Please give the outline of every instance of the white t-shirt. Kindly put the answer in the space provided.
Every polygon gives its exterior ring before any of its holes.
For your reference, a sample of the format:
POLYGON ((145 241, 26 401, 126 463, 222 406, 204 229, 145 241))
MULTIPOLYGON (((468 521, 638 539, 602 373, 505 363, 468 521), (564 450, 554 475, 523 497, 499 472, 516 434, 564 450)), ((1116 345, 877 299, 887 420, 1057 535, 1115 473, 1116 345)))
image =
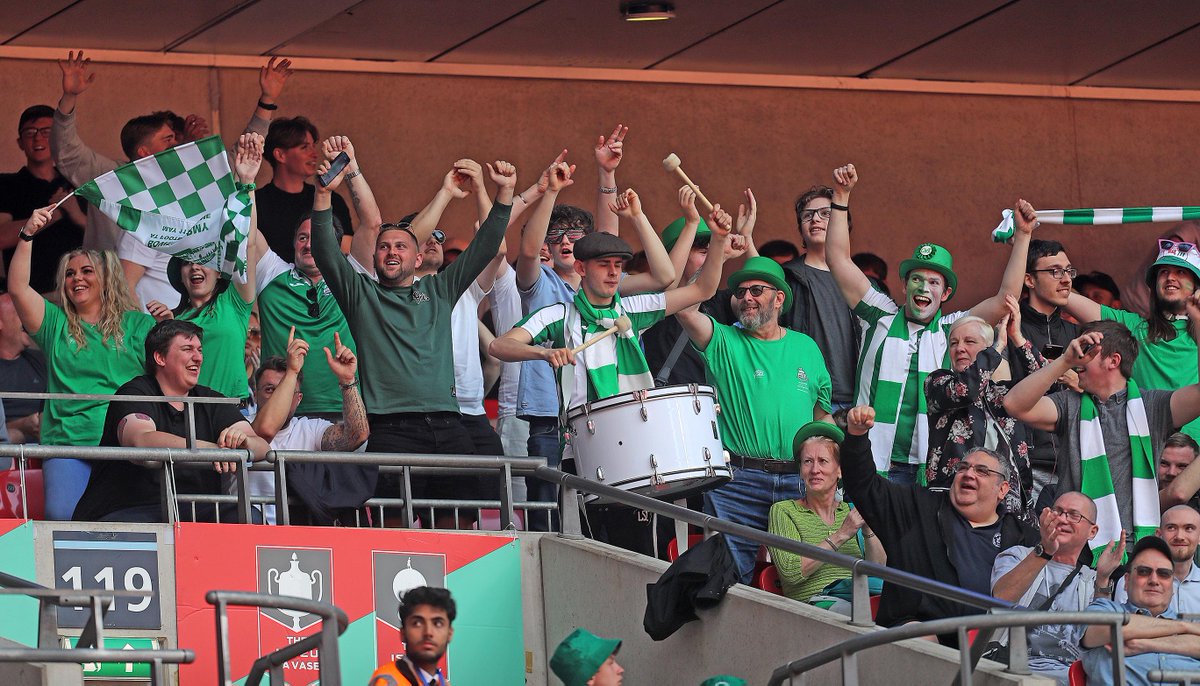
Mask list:
MULTIPOLYGON (((490 304, 495 332, 498 337, 508 332, 522 317, 520 294, 516 283, 515 270, 510 266, 496 279, 488 298, 490 304)), ((503 362, 498 390, 499 417, 508 417, 515 416, 516 410, 521 366, 521 362, 503 362)))
POLYGON ((181 296, 171 285, 167 277, 167 268, 171 256, 147 247, 126 231, 122 231, 118 239, 117 256, 121 259, 144 267, 145 271, 135 287, 135 293, 141 304, 144 312, 148 301, 157 300, 172 309, 179 304, 181 296))
MULTIPOLYGON (((274 450, 320 451, 323 437, 327 429, 333 425, 329 420, 307 417, 293 417, 289 423, 276 434, 269 447, 274 450)), ((247 475, 249 493, 253 496, 266 496, 273 497, 275 493, 274 473, 270 471, 260 471, 250 470, 247 475)), ((275 505, 263 505, 264 521, 268 524, 276 524, 275 505)), ((254 421, 251 416, 248 421, 254 421)))
POLYGON ((471 415, 483 415, 485 411, 483 405, 484 387, 479 344, 479 305, 488 295, 473 281, 453 307, 451 319, 452 343, 454 359, 455 385, 456 397, 461 413, 471 415))

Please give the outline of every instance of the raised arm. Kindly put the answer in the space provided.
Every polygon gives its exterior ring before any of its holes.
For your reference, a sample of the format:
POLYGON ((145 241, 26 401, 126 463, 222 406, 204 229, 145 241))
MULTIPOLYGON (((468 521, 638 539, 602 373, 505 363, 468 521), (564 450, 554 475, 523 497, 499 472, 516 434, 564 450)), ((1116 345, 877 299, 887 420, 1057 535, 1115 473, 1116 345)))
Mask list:
POLYGON ((302 370, 309 352, 309 345, 306 341, 295 337, 295 325, 289 331, 286 355, 286 368, 283 376, 270 397, 258 407, 257 413, 251 425, 257 435, 268 441, 272 441, 278 432, 285 426, 291 415, 291 409, 295 394, 299 387, 299 375, 302 370))
POLYGON ((573 184, 572 176, 576 167, 557 160, 547 170, 547 188, 526 224, 521 236, 521 242, 516 267, 516 280, 519 289, 524 290, 530 289, 540 276, 540 255, 542 246, 545 242, 555 202, 561 190, 573 184))
MULTIPOLYGON (((677 313, 684 309, 713 297, 719 287, 725 256, 725 246, 730 234, 733 219, 729 214, 720 208, 719 204, 714 207, 708 223, 711 233, 708 255, 697 279, 692 283, 667 291, 664 295, 666 302, 665 312, 667 316, 677 313)), ((703 346, 693 339, 701 349, 707 346, 707 340, 703 346)))
POLYGON ((516 224, 525 211, 538 202, 547 191, 549 184, 549 170, 555 165, 564 161, 568 150, 564 148, 551 165, 551 166, 544 170, 538 180, 528 188, 514 196, 514 200, 509 223, 510 228, 516 224))
POLYGON ((323 348, 327 363, 334 373, 342 392, 342 420, 327 429, 322 438, 321 450, 326 451, 348 452, 356 449, 369 437, 369 427, 367 415, 356 376, 357 370, 357 359, 353 352, 341 342, 339 332, 334 332, 334 352, 328 347, 323 348))
MULTIPOLYGON (((31 287, 30 282, 32 245, 29 240, 18 240, 8 268, 8 289, 23 327, 31 335, 40 330, 44 318, 46 302, 44 298, 31 287)), ((26 236, 36 236, 49 222, 52 215, 49 207, 35 209, 20 232, 26 236)))
POLYGON ((1073 340, 1061 356, 1024 378, 1011 389, 1004 398, 1004 408, 1008 414, 1034 428, 1046 431, 1053 431, 1059 419, 1058 409, 1053 400, 1044 396, 1053 384, 1070 369, 1086 364, 1100 353, 1099 343, 1104 336, 1098 332, 1090 332, 1073 340))
POLYGON ((346 152, 350 159, 346 169, 346 183, 350 192, 352 203, 359 223, 351 237, 350 253, 362 265, 369 268, 373 263, 373 253, 382 222, 381 212, 373 193, 358 163, 355 150, 349 138, 345 136, 333 136, 326 139, 322 146, 325 159, 330 162, 342 152, 346 152))
POLYGON ((696 193, 689 186, 685 185, 680 188, 678 193, 679 205, 683 213, 684 223, 669 253, 671 263, 676 275, 671 287, 677 286, 683 277, 700 222, 700 216, 695 206, 696 193))
POLYGON ((971 309, 971 314, 982 318, 993 326, 1007 311, 1006 296, 1020 297, 1027 265, 1028 250, 1033 231, 1039 225, 1034 209, 1030 203, 1021 198, 1014 208, 1014 214, 1016 229, 1010 254, 997 294, 980 303, 971 309))
MULTIPOLYGON (((849 307, 854 309, 871 288, 869 279, 852 260, 849 233, 849 210, 832 209, 828 226, 826 241, 826 261, 844 299, 849 307)), ((836 206, 849 207, 850 194, 858 181, 858 174, 853 164, 848 164, 834 170, 834 182, 832 204, 836 206)))
POLYGON ((70 51, 67 59, 58 61, 62 76, 62 93, 56 109, 51 135, 51 147, 56 167, 67 179, 77 186, 91 180, 99 170, 108 171, 118 166, 116 162, 95 152, 80 139, 75 124, 75 111, 78 97, 94 83, 96 75, 91 69, 90 58, 84 58, 84 51, 70 51))
MULTIPOLYGON (((257 133, 245 133, 240 136, 236 146, 234 168, 236 177, 239 182, 246 185, 253 184, 262 162, 264 145, 264 137, 257 133)), ((252 204, 251 219, 247 241, 247 257, 246 278, 244 282, 238 282, 235 278, 233 282, 244 302, 253 303, 256 297, 256 271, 258 254, 257 249, 257 204, 252 204)), ((254 198, 254 191, 251 192, 252 203, 254 198)))
POLYGON ((245 129, 246 133, 255 132, 265 137, 274 113, 278 109, 277 102, 288 80, 294 73, 290 59, 273 57, 260 70, 259 76, 260 94, 253 114, 245 129))
POLYGON ((741 236, 739 248, 749 257, 757 257, 759 254, 753 240, 753 231, 756 225, 757 211, 757 205, 756 200, 750 188, 746 188, 744 194, 747 203, 739 204, 738 216, 734 236, 741 236))
POLYGON ((620 293, 625 294, 632 294, 665 290, 676 280, 676 273, 671 261, 660 239, 642 210, 640 198, 633 189, 628 189, 623 193, 615 196, 609 210, 618 216, 628 219, 634 226, 646 256, 648 267, 648 273, 626 276, 620 285, 620 293))
MULTIPOLYGON (((1200 383, 1195 383, 1178 388, 1171 396, 1171 408, 1174 427, 1183 426, 1200 416, 1200 383)), ((1189 319, 1188 324, 1189 335, 1195 340, 1200 340, 1200 290, 1190 296, 1186 303, 1186 311, 1189 319)))
POLYGON ((597 208, 594 220, 596 230, 617 235, 619 221, 617 215, 611 206, 613 195, 618 194, 615 171, 623 156, 623 141, 629 128, 619 123, 608 138, 600 136, 595 152, 599 175, 599 181, 597 195, 597 208))
POLYGON ((1162 488, 1159 493, 1160 501, 1160 511, 1164 512, 1171 507, 1186 503, 1200 491, 1200 459, 1195 459, 1168 485, 1162 488))
POLYGON ((417 215, 412 221, 410 227, 417 239, 418 246, 423 246, 437 227, 446 208, 452 200, 466 198, 470 193, 471 178, 459 169, 460 159, 443 178, 443 183, 433 198, 417 215))

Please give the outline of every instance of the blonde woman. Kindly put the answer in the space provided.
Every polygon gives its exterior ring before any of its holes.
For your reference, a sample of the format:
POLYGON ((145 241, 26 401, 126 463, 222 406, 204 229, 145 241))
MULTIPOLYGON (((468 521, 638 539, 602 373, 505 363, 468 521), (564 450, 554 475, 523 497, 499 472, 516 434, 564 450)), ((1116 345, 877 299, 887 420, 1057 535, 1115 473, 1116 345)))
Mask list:
MULTIPOLYGON (((127 286, 119 260, 112 252, 76 249, 61 258, 57 272, 57 294, 62 307, 45 299, 30 286, 31 242, 52 219, 51 207, 36 209, 22 230, 9 267, 8 288, 23 326, 47 357, 48 393, 111 394, 121 385, 143 372, 144 340, 155 319, 139 310, 127 286)), ((98 445, 108 402, 100 400, 46 400, 42 416, 41 443, 49 445, 98 445)), ((70 519, 92 471, 86 461, 68 458, 45 459, 44 470, 46 518, 63 520, 70 519)))

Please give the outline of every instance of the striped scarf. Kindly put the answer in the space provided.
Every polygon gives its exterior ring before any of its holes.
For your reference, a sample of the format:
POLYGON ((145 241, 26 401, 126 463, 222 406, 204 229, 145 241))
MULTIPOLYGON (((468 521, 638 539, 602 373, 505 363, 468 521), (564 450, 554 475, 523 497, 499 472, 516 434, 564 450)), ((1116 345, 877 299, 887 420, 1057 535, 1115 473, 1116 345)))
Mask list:
MULTIPOLYGON (((1105 208, 1089 208, 1065 210, 1038 210, 1035 215, 1040 222, 1051 224, 1086 225, 1110 225, 1115 224, 1175 222, 1200 219, 1200 206, 1160 206, 1155 207, 1105 208)), ((992 232, 993 241, 1003 243, 1012 238, 1015 229, 1012 209, 1004 209, 1002 221, 992 232)))
MULTIPOLYGON (((922 464, 926 461, 929 433, 924 381, 929 373, 946 366, 947 344, 946 334, 941 325, 940 309, 924 329, 917 332, 916 352, 912 353, 908 323, 903 311, 893 314, 883 341, 867 340, 860 360, 859 379, 871 379, 869 397, 858 401, 873 406, 876 411, 875 423, 870 432, 873 457, 877 471, 886 472, 893 461, 911 464, 922 464)), ((924 483, 924 469, 919 469, 919 480, 924 483)))
MULTIPOLYGON (((588 400, 602 399, 630 391, 653 388, 654 382, 644 355, 639 345, 636 326, 626 333, 616 332, 612 337, 616 345, 610 345, 607 341, 596 344, 578 354, 576 364, 584 365, 589 383, 588 400)), ((574 347, 614 325, 617 318, 625 313, 621 305, 619 295, 614 295, 612 305, 605 308, 597 308, 588 301, 582 288, 574 296, 574 305, 579 315, 583 329, 582 341, 567 340, 567 347, 574 347)), ((572 336, 581 329, 577 327, 568 327, 567 336, 572 336)))
MULTIPOLYGON (((1122 527, 1101 426, 1092 397, 1086 393, 1081 396, 1079 439, 1081 458, 1081 492, 1092 498, 1096 505, 1098 533, 1089 541, 1093 551, 1102 548, 1122 534, 1122 527)), ((1132 461, 1133 520, 1135 541, 1154 533, 1159 523, 1159 498, 1146 413, 1137 385, 1130 379, 1127 388, 1126 412, 1132 461)))

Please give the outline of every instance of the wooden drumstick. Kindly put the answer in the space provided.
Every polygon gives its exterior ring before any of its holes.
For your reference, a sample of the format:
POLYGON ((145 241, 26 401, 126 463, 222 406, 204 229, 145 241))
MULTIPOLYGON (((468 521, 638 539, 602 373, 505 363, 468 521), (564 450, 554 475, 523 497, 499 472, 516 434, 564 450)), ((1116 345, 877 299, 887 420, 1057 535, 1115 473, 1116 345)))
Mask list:
POLYGON ((696 184, 695 185, 681 167, 681 160, 675 153, 671 153, 668 157, 663 160, 664 169, 669 173, 676 172, 681 178, 696 194, 698 198, 711 214, 714 205, 705 197, 696 184))
POLYGON ((631 329, 631 321, 627 315, 622 315, 616 319, 615 324, 604 331, 594 336, 580 345, 572 349, 572 354, 574 355, 617 332, 626 333, 631 329))

